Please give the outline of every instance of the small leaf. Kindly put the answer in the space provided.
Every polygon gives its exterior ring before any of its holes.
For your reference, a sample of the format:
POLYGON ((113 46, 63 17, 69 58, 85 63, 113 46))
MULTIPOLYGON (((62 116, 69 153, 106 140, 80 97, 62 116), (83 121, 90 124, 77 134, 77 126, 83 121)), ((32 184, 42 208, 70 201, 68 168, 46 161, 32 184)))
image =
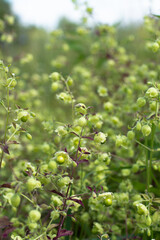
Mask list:
POLYGON ((5 183, 1 185, 0 184, 0 188, 12 188, 10 183, 5 183))
POLYGON ((12 222, 10 222, 8 217, 7 216, 3 216, 5 217, 0 218, 0 228, 4 228, 12 224, 10 223, 12 222))
POLYGON ((160 18, 160 15, 152 14, 154 17, 160 18))
POLYGON ((77 164, 79 164, 84 162, 89 163, 89 161, 87 159, 83 159, 77 162, 77 164))
POLYGON ((16 129, 16 125, 13 121, 12 124, 15 129, 16 129))
POLYGON ((15 230, 15 227, 9 226, 11 227, 6 228, 3 233, 2 238, 7 238, 10 233, 14 230, 15 230))
POLYGON ((51 224, 48 229, 48 231, 50 231, 54 228, 58 227, 59 224, 51 224))
POLYGON ((153 201, 160 204, 160 198, 155 198, 153 201))
POLYGON ((148 195, 146 194, 141 194, 141 195, 145 200, 149 200, 150 199, 148 195))
POLYGON ((79 146, 78 151, 82 152, 81 148, 79 146))
POLYGON ((0 145, 1 149, 2 147, 3 152, 4 152, 9 155, 10 154, 8 149, 8 145, 6 144, 4 145, 0 145))
POLYGON ((91 187, 87 186, 88 189, 92 192, 93 191, 91 187))
POLYGON ((84 206, 83 202, 79 199, 77 199, 70 197, 69 200, 73 201, 79 204, 84 207, 84 206))
POLYGON ((74 132, 69 132, 72 133, 78 137, 80 136, 74 132))
POLYGON ((85 136, 82 136, 82 138, 85 138, 90 140, 94 140, 94 138, 85 136))
POLYGON ((22 108, 18 105, 15 106, 19 109, 20 109, 22 108))
POLYGON ((84 154, 88 154, 87 155, 91 153, 86 151, 85 150, 84 154))
POLYGON ((8 144, 20 144, 16 141, 9 141, 8 144))
POLYGON ((66 236, 70 236, 74 233, 72 231, 64 229, 61 229, 59 236, 59 237, 66 236))
POLYGON ((45 204, 41 204, 40 207, 40 208, 45 209, 49 209, 50 207, 49 206, 45 204))
POLYGON ((63 197, 65 196, 61 193, 55 190, 51 190, 50 192, 52 192, 62 197, 63 197))

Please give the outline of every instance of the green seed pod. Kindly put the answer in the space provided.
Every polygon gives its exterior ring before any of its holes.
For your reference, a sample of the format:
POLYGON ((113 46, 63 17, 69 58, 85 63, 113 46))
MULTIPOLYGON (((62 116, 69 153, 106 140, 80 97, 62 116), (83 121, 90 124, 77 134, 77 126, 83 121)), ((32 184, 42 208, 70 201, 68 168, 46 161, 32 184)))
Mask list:
POLYGON ((76 112, 79 113, 80 113, 85 115, 87 111, 86 106, 82 103, 78 103, 75 107, 76 112))
POLYGON ((160 211, 156 211, 153 215, 152 218, 153 224, 159 224, 160 222, 160 211))
POLYGON ((29 222, 28 227, 31 231, 36 229, 38 226, 38 224, 36 223, 30 223, 29 222))
POLYGON ((123 169, 121 170, 122 176, 124 176, 125 177, 130 175, 131 172, 130 169, 123 169))
POLYGON ((108 95, 108 91, 107 88, 106 88, 103 86, 99 86, 98 88, 98 92, 99 96, 104 97, 108 95))
POLYGON ((60 151, 55 153, 55 157, 52 159, 55 160, 58 165, 68 166, 69 165, 73 162, 72 161, 68 154, 69 153, 67 153, 63 151, 60 151))
POLYGON ((140 203, 136 204, 137 209, 137 213, 140 215, 148 215, 148 211, 145 205, 144 205, 140 203))
POLYGON ((74 160, 72 163, 73 167, 77 167, 77 164, 74 160))
POLYGON ((71 217, 73 223, 74 222, 75 224, 76 220, 74 217, 73 217, 71 217))
POLYGON ((51 86, 52 91, 54 92, 58 90, 59 88, 59 83, 57 82, 53 82, 51 86))
POLYGON ((151 127, 148 125, 144 125, 142 128, 142 132, 145 137, 150 135, 151 131, 151 127))
POLYGON ((31 210, 29 213, 29 218, 32 222, 36 222, 40 220, 41 216, 41 213, 37 210, 31 210))
POLYGON ((107 207, 112 205, 112 199, 110 198, 106 198, 104 201, 105 206, 107 206, 107 207))
POLYGON ((65 217, 67 216, 67 213, 65 212, 61 212, 61 215, 65 217))
POLYGON ((146 218, 146 225, 149 226, 151 225, 152 221, 150 216, 148 215, 146 218))
POLYGON ((152 87, 148 89, 146 93, 147 96, 151 98, 156 98, 158 95, 158 89, 157 89, 153 87, 152 87))
POLYGON ((106 111, 112 111, 113 109, 113 104, 110 102, 105 102, 103 106, 106 111))
POLYGON ((32 140, 32 135, 28 133, 26 133, 26 137, 28 140, 32 140))
POLYGON ((19 194, 14 194, 11 198, 11 202, 12 206, 17 208, 19 206, 21 199, 19 194))
POLYGON ((29 178, 26 184, 28 191, 32 191, 37 188, 41 188, 41 182, 37 180, 32 177, 30 178, 29 178))
POLYGON ((67 131, 65 127, 64 126, 60 126, 55 130, 56 134, 57 132, 59 136, 63 136, 67 134, 67 131))
POLYGON ((48 169, 51 171, 55 172, 57 169, 57 163, 53 160, 51 160, 48 164, 48 169))
POLYGON ((79 118, 77 122, 79 126, 83 127, 86 126, 87 122, 86 118, 84 117, 80 117, 82 118, 79 118))
POLYGON ((18 120, 19 118, 22 122, 26 122, 29 118, 29 113, 28 112, 24 110, 24 111, 19 112, 18 115, 18 120))
POLYGON ((73 79, 70 77, 68 77, 67 80, 68 85, 71 86, 73 85, 73 79))
POLYGON ((95 125, 95 129, 96 128, 100 129, 102 127, 103 123, 102 121, 98 121, 95 125))
POLYGON ((143 107, 146 103, 146 102, 145 98, 141 97, 137 99, 137 103, 138 107, 143 107))
POLYGON ((65 158, 64 157, 60 155, 61 156, 56 157, 58 158, 56 159, 58 164, 63 164, 65 160, 65 158))
POLYGON ((139 131, 140 131, 142 127, 140 122, 138 121, 136 125, 136 129, 139 131))
POLYGON ((61 79, 61 75, 57 72, 54 72, 50 74, 50 77, 52 81, 59 81, 61 79))
POLYGON ((121 136, 119 134, 116 138, 116 146, 118 147, 122 146, 123 140, 121 136))
POLYGON ((155 54, 159 49, 159 44, 156 42, 154 42, 151 47, 152 50, 155 54))
POLYGON ((36 117, 36 114, 33 112, 32 112, 29 114, 33 117, 36 117))
POLYGON ((139 165, 137 164, 133 164, 132 168, 132 172, 135 173, 137 173, 139 169, 139 165))
POLYGON ((56 208, 57 207, 58 207, 62 205, 63 203, 59 197, 53 195, 51 198, 51 200, 56 208))
POLYGON ((129 140, 133 140, 135 136, 135 133, 133 131, 129 131, 128 130, 127 137, 129 140))
POLYGON ((60 214, 56 211, 52 211, 51 214, 52 221, 53 220, 55 220, 59 218, 60 214))
POLYGON ((152 111, 156 111, 157 105, 156 101, 152 102, 150 104, 150 110, 152 111))
POLYGON ((149 228, 147 230, 147 236, 150 237, 151 236, 151 232, 149 228))
POLYGON ((101 144, 99 143, 104 143, 106 140, 106 135, 104 133, 100 132, 98 133, 94 136, 94 140, 95 142, 101 144))

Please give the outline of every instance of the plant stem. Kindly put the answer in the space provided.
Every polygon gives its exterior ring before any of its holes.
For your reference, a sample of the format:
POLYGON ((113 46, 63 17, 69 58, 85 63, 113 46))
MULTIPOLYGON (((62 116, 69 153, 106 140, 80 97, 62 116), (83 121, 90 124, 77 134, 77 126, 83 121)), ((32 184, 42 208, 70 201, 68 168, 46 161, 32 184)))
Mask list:
MULTIPOLYGON (((147 182, 147 192, 149 192, 149 164, 148 166, 149 162, 148 160, 149 156, 149 151, 146 147, 146 168, 147 182)), ((146 136, 145 142, 145 146, 149 145, 148 144, 148 139, 146 136)))
POLYGON ((12 135, 8 138, 7 142, 9 142, 12 138, 19 130, 20 128, 17 129, 16 128, 12 135))
MULTIPOLYGON (((152 178, 152 162, 153 152, 150 152, 149 168, 149 186, 151 184, 152 178)), ((154 143, 154 139, 156 128, 155 124, 153 122, 152 124, 152 130, 151 137, 151 141, 150 145, 153 150, 154 143)))
MULTIPOLYGON (((72 183, 70 182, 67 189, 66 195, 64 200, 62 212, 63 210, 64 212, 67 205, 67 201, 69 193, 71 192, 70 189, 72 185, 72 183)), ((56 238, 58 239, 59 235, 61 231, 61 229, 63 225, 64 221, 66 217, 67 216, 62 216, 61 215, 60 220, 57 232, 56 238)), ((77 162, 78 156, 78 152, 80 145, 81 140, 83 131, 83 127, 81 130, 81 132, 79 138, 79 142, 77 148, 75 159, 76 163, 77 162)), ((74 174, 74 170, 73 168, 72 175, 72 179, 74 174)))
POLYGON ((27 199, 29 201, 33 204, 34 204, 34 202, 28 198, 28 197, 21 193, 20 195, 27 199))
POLYGON ((65 84, 67 89, 67 90, 71 96, 72 98, 72 121, 74 121, 74 99, 72 95, 71 91, 67 82, 63 77, 62 80, 65 84))
POLYGON ((34 239, 35 240, 39 239, 41 237, 47 233, 45 232, 43 233, 34 239))
MULTIPOLYGON (((5 144, 7 134, 7 130, 9 119, 9 112, 10 114, 9 107, 9 87, 7 87, 7 113, 6 118, 5 129, 4 138, 4 142, 5 144)), ((2 162, 4 154, 4 153, 3 149, 2 152, 0 162, 0 169, 1 171, 2 162)), ((5 73, 6 83, 7 81, 7 76, 5 73)))

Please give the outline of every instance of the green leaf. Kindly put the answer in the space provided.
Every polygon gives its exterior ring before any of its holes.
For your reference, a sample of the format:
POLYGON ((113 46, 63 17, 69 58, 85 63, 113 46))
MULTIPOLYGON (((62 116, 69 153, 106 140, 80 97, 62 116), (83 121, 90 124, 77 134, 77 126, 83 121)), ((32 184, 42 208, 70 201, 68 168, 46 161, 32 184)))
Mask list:
POLYGON ((156 198, 152 201, 160 204, 160 198, 156 198))
POLYGON ((160 15, 152 14, 154 17, 160 18, 160 15))

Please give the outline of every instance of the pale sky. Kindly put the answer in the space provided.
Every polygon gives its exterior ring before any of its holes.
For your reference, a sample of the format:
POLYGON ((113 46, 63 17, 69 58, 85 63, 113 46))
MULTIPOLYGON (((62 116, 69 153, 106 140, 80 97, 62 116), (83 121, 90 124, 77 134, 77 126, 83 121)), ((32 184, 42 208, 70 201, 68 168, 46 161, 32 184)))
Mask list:
MULTIPOLYGON (((78 10, 76 11, 73 4, 71 0, 7 0, 11 2, 13 11, 18 15, 20 19, 23 24, 33 24, 37 26, 41 26, 46 28, 50 30, 56 27, 59 19, 63 16, 68 17, 70 20, 79 21, 82 16, 82 11, 78 10)), ((160 14, 160 0, 88 0, 89 6, 94 7, 94 19, 98 22, 107 23, 112 24, 119 21, 126 23, 133 22, 142 21, 144 15, 149 13, 150 8, 154 14, 160 14)))

